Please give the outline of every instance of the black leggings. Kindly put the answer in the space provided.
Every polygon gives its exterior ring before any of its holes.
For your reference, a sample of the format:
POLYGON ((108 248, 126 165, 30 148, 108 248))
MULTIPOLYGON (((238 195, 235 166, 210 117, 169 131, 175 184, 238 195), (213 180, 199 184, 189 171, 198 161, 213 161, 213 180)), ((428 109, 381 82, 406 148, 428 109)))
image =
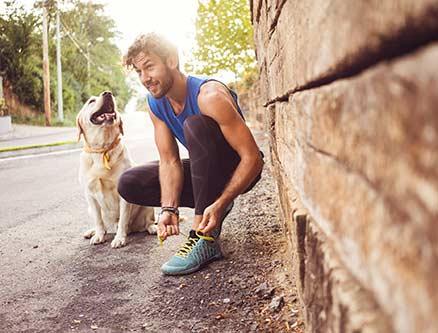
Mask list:
MULTIPOLYGON (((195 115, 187 118, 184 123, 184 134, 190 159, 182 159, 184 178, 183 188, 180 197, 180 207, 195 208, 195 215, 202 215, 205 209, 220 196, 240 161, 240 157, 232 148, 225 139, 218 125, 212 118, 202 115, 195 115)), ((121 175, 118 186, 118 192, 128 202, 139 205, 161 207, 161 192, 159 180, 159 160, 129 169, 121 175)), ((260 173, 244 193, 248 191, 262 178, 260 173)))

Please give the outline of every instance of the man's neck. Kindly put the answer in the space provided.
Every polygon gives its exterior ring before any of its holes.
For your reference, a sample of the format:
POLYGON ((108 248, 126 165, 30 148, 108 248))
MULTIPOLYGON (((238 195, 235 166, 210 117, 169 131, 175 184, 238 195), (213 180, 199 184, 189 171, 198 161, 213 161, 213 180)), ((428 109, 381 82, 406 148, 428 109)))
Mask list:
POLYGON ((180 113, 184 107, 185 103, 186 96, 187 78, 184 74, 178 73, 175 78, 172 87, 166 95, 174 109, 175 113, 180 113))

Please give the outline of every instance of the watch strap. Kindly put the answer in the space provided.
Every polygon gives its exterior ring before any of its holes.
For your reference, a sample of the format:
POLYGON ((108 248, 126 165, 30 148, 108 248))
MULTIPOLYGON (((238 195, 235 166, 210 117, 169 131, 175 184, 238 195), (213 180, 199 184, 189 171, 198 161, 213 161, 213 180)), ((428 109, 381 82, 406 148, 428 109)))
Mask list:
POLYGON ((179 212, 178 208, 174 207, 167 206, 161 207, 160 215, 161 214, 165 212, 169 212, 173 214, 174 214, 179 217, 179 212))

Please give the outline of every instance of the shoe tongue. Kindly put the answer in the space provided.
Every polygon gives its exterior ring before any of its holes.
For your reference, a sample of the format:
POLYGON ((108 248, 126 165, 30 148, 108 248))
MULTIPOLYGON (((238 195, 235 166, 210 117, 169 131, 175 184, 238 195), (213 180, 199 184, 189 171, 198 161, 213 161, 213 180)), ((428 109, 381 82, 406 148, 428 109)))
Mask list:
POLYGON ((199 238, 198 235, 197 235, 195 230, 190 230, 189 234, 189 238, 194 238, 198 239, 199 238))

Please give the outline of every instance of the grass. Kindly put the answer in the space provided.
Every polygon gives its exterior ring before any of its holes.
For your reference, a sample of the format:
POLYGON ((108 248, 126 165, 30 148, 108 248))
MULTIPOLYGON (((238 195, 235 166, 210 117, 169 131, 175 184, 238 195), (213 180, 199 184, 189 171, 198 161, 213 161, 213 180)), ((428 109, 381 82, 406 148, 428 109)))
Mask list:
POLYGON ((20 150, 36 148, 47 147, 64 145, 69 144, 74 144, 78 142, 74 140, 69 140, 71 141, 63 141, 45 144, 36 144, 32 145, 20 146, 8 147, 0 148, 0 153, 5 152, 15 151, 20 150))
MULTIPOLYGON (((45 126, 45 117, 43 113, 30 117, 28 116, 15 115, 11 115, 12 119, 12 123, 39 126, 45 126)), ((76 127, 76 115, 68 113, 64 114, 64 122, 59 121, 56 113, 52 115, 51 120, 51 126, 58 127, 76 127)))

